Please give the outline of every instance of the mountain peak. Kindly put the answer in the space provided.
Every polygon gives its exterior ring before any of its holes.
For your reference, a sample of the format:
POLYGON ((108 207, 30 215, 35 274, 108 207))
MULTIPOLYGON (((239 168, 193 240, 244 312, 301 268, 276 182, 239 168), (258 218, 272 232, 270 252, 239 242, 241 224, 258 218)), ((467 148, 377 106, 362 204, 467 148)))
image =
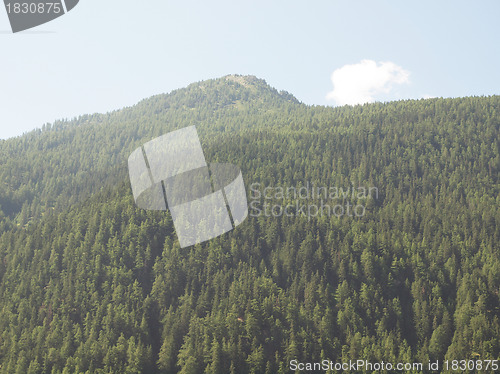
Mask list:
POLYGON ((232 74, 230 75, 224 76, 223 79, 225 78, 226 81, 232 81, 240 84, 246 87, 261 84, 263 84, 267 86, 267 82, 265 80, 257 78, 256 76, 252 75, 246 75, 232 74))
POLYGON ((293 95, 283 90, 279 91, 270 85, 264 80, 252 75, 246 75, 230 74, 222 77, 200 81, 189 85, 189 86, 175 90, 167 94, 158 95, 148 99, 143 100, 140 105, 150 105, 159 106, 158 110, 163 110, 167 108, 206 108, 219 109, 223 107, 240 107, 252 102, 267 103, 287 102, 296 104, 300 103, 293 95))

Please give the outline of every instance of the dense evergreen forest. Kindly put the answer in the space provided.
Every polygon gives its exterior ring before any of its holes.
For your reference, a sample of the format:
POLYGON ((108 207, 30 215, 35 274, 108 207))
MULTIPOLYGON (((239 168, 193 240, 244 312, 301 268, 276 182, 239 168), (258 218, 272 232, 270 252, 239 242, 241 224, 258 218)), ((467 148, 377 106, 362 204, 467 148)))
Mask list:
POLYGON ((500 96, 413 100, 335 108, 302 105, 289 93, 271 88, 264 81, 250 76, 227 76, 147 99, 132 107, 106 114, 85 115, 70 121, 60 121, 14 139, 0 141, 0 373, 170 373, 195 374, 290 373, 290 360, 304 362, 366 360, 374 362, 425 362, 438 359, 500 359, 500 96), (128 178, 127 157, 136 148, 154 137, 195 124, 209 162, 230 162, 241 167, 247 189, 253 183, 269 186, 377 186, 379 198, 368 200, 364 217, 250 217, 233 231, 205 243, 180 249, 169 212, 144 211, 135 206, 128 178))

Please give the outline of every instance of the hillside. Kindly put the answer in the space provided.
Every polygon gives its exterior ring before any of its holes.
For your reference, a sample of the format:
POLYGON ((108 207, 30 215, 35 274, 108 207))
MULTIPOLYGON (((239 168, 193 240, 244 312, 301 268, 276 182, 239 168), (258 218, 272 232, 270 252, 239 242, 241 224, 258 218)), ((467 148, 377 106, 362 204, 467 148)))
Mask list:
MULTIPOLYGON (((248 80, 248 84, 237 83, 229 76, 221 79, 193 84, 184 89, 175 91, 167 95, 159 95, 143 101, 134 107, 106 114, 85 115, 74 120, 49 124, 24 136, 0 142, 0 177, 4 187, 0 192, 0 208, 4 215, 23 225, 33 218, 37 218, 55 208, 59 211, 67 206, 89 196, 101 187, 121 180, 125 174, 126 159, 133 149, 154 137, 189 124, 197 124, 201 134, 219 132, 238 126, 247 127, 253 125, 247 117, 262 109, 272 111, 292 103, 298 105, 297 100, 285 92, 280 93, 254 77, 239 77, 240 81, 248 80)), ((265 119, 254 117, 261 121, 265 119)))
POLYGON ((147 99, 130 108, 106 114, 89 115, 51 125, 25 135, 0 142, 0 338, 0 373, 289 373, 289 361, 310 362, 365 359, 374 362, 424 362, 439 359, 500 359, 500 122, 500 96, 415 100, 336 108, 302 105, 291 94, 271 88, 262 80, 248 76, 227 76, 147 99), (309 185, 332 187, 374 186, 379 190, 378 199, 346 199, 367 206, 364 217, 305 216, 250 217, 235 230, 206 243, 180 249, 169 212, 148 212, 135 207, 128 179, 126 158, 137 147, 155 137, 191 125, 196 125, 207 161, 236 163, 242 170, 250 202, 252 185, 288 188, 309 185))

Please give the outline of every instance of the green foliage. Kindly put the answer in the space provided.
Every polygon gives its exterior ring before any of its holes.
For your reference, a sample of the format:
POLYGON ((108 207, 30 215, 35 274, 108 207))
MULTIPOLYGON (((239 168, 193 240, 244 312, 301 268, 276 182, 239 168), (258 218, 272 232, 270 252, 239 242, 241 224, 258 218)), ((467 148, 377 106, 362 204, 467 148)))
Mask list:
POLYGON ((499 97, 421 100, 338 108, 310 107, 299 103, 290 94, 274 90, 257 78, 234 76, 195 84, 167 95, 156 96, 125 110, 58 123, 15 139, 0 142, 0 261, 0 373, 289 373, 288 361, 317 362, 323 359, 407 362, 435 359, 500 359, 500 184, 500 128, 499 97), (255 182, 273 186, 299 186, 308 183, 323 186, 377 186, 380 199, 370 201, 363 218, 251 217, 233 231, 201 245, 180 249, 169 212, 146 212, 135 207, 127 178, 126 159, 133 149, 153 137, 194 123, 198 127, 207 160, 236 163, 242 168, 247 187, 255 182))

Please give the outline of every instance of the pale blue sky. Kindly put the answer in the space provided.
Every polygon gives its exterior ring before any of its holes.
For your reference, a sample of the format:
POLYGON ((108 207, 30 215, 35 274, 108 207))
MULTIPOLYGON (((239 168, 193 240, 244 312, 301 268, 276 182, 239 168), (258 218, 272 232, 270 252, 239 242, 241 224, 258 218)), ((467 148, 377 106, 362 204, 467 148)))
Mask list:
POLYGON ((256 75, 278 89, 287 90, 307 104, 336 105, 325 97, 333 88, 331 76, 336 69, 366 60, 393 63, 408 73, 409 80, 374 98, 381 100, 391 100, 429 96, 455 97, 459 96, 500 94, 500 21, 500 1, 388 1, 248 1, 179 1, 151 0, 143 2, 127 0, 81 0, 79 5, 66 15, 25 33, 11 34, 5 9, 0 9, 0 138, 12 137, 58 119, 96 112, 105 112, 134 104, 144 98, 183 87, 193 82, 234 73, 256 75))

